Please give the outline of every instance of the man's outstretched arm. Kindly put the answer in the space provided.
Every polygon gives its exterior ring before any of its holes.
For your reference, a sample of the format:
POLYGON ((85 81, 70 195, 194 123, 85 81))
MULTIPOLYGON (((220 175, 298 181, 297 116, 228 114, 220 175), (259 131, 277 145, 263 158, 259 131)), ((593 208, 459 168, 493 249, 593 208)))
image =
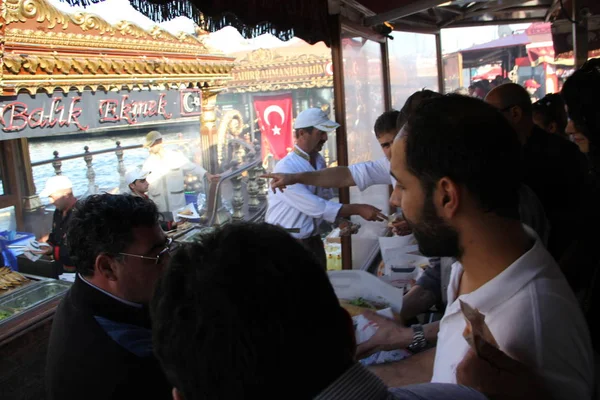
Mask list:
POLYGON ((278 189, 282 191, 288 186, 296 184, 300 184, 328 188, 338 188, 355 186, 356 184, 352 175, 348 167, 334 167, 312 172, 294 173, 290 174, 280 173, 272 173, 263 175, 262 177, 271 179, 271 187, 274 192, 278 189))

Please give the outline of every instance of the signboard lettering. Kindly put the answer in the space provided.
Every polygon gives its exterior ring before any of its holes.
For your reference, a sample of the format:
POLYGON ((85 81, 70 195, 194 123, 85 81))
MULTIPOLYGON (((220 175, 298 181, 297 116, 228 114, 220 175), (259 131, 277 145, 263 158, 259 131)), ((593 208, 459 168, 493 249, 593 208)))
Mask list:
POLYGON ((158 123, 175 119, 201 115, 201 91, 197 89, 186 89, 179 91, 162 91, 98 92, 68 93, 56 92, 51 95, 40 93, 35 95, 21 94, 11 97, 0 97, 0 140, 27 137, 36 137, 76 133, 98 130, 109 127, 134 125, 142 123, 158 123))

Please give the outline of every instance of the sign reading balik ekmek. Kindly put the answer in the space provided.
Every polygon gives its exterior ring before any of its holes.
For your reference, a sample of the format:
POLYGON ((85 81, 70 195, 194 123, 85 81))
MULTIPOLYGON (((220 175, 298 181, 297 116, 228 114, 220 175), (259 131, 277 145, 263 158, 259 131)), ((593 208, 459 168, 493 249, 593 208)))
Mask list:
POLYGON ((0 140, 29 137, 38 137, 97 131, 111 127, 124 126, 132 126, 144 123, 158 123, 201 115, 201 91, 197 89, 183 89, 185 90, 149 91, 92 92, 86 91, 81 93, 73 92, 66 93, 56 92, 50 95, 43 93, 34 95, 22 94, 12 97, 0 97, 0 140))

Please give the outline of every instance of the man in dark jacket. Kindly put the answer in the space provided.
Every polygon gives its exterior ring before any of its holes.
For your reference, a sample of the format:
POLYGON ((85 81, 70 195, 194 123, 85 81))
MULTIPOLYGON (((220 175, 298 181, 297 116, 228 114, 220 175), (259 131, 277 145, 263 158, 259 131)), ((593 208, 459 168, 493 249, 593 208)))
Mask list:
POLYGON ((581 200, 585 191, 585 161, 575 145, 562 137, 549 134, 533 123, 533 107, 527 91, 517 84, 504 84, 493 89, 487 96, 485 101, 500 110, 518 134, 523 146, 523 182, 533 190, 543 206, 550 225, 550 234, 547 248, 557 261, 578 235, 582 221, 582 205, 581 200))
POLYGON ((72 184, 69 178, 61 175, 57 175, 49 178, 44 189, 40 194, 40 196, 49 198, 51 203, 55 206, 53 217, 52 229, 47 242, 51 246, 44 249, 42 253, 48 256, 52 256, 60 265, 65 272, 75 272, 75 267, 69 256, 69 250, 66 244, 66 237, 67 227, 71 217, 73 207, 77 200, 74 196, 72 190, 72 184))
POLYGON ((158 224, 158 212, 153 202, 140 197, 104 194, 92 196, 75 204, 67 235, 73 259, 78 271, 75 282, 57 309, 52 328, 47 359, 46 382, 49 400, 169 399, 171 390, 157 360, 153 356, 151 342, 151 326, 147 307, 155 284, 162 272, 174 247, 158 224))

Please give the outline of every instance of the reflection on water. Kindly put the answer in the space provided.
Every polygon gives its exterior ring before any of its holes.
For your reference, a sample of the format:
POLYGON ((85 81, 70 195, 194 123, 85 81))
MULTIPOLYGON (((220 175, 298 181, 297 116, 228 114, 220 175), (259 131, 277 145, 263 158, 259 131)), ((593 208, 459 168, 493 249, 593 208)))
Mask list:
MULTIPOLYGON (((84 146, 88 145, 90 151, 102 150, 116 147, 116 141, 120 141, 122 146, 136 145, 143 143, 143 137, 137 136, 110 136, 94 138, 80 138, 76 137, 54 141, 34 142, 29 145, 31 161, 36 162, 53 158, 53 152, 58 151, 61 157, 84 152, 84 146)), ((103 154, 95 155, 93 159, 93 165, 96 176, 96 184, 100 190, 111 190, 119 185, 118 160, 114 152, 103 154)), ((62 174, 68 177, 72 180, 74 187, 73 191, 75 196, 80 196, 86 193, 88 188, 88 181, 86 177, 87 167, 82 157, 72 160, 62 161, 62 174)), ((33 176, 37 194, 43 190, 46 180, 54 175, 54 169, 50 163, 33 168, 33 176)), ((148 155, 148 151, 143 148, 124 151, 124 163, 127 170, 142 165, 148 155)), ((165 141, 178 139, 178 133, 163 133, 165 141)), ((182 135, 186 139, 197 138, 197 133, 189 133, 182 135)), ((48 203, 48 198, 41 198, 43 203, 48 203)))

